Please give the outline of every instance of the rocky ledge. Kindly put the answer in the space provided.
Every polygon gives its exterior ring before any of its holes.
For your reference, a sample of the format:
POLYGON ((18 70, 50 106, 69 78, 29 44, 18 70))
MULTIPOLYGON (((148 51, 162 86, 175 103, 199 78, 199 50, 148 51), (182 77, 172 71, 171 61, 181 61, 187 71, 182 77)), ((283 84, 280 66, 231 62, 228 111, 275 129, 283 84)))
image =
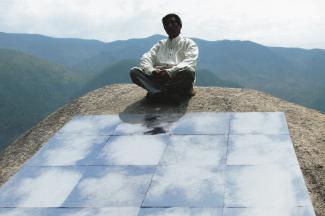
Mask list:
POLYGON ((317 111, 300 106, 274 97, 270 95, 253 90, 245 89, 207 87, 196 87, 197 94, 191 99, 177 106, 165 105, 150 105, 143 99, 146 92, 134 85, 122 84, 117 84, 104 87, 91 92, 75 100, 54 112, 34 127, 19 138, 0 154, 0 185, 7 181, 23 164, 27 160, 52 136, 67 122, 75 115, 96 114, 142 113, 201 112, 205 111, 226 112, 284 112, 286 116, 291 136, 300 165, 317 215, 325 215, 325 122, 325 115, 317 111))

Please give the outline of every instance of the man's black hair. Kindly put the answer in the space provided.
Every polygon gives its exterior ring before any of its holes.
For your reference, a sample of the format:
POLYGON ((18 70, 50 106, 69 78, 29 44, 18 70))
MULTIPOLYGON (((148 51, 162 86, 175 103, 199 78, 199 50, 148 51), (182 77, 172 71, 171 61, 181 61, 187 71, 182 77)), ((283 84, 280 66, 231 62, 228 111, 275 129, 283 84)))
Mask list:
POLYGON ((165 25, 165 24, 169 18, 174 17, 175 17, 176 21, 178 22, 181 27, 182 27, 182 22, 180 18, 177 14, 171 13, 169 14, 168 14, 162 18, 163 25, 165 25))

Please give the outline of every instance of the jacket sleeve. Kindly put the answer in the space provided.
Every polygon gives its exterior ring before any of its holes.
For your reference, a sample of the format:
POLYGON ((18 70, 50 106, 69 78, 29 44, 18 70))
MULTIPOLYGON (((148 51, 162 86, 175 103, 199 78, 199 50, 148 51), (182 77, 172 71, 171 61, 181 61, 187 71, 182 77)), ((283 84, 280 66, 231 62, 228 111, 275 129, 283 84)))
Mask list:
POLYGON ((154 68, 156 61, 157 54, 159 50, 160 45, 160 41, 159 43, 155 44, 147 53, 143 54, 142 58, 140 60, 140 66, 143 71, 148 74, 150 74, 155 70, 154 68))
POLYGON ((197 61, 199 52, 198 48, 194 41, 190 40, 189 39, 189 44, 185 52, 185 57, 183 61, 182 61, 177 65, 169 69, 167 69, 167 71, 171 77, 175 76, 176 73, 181 69, 189 70, 194 72, 196 68, 197 61))

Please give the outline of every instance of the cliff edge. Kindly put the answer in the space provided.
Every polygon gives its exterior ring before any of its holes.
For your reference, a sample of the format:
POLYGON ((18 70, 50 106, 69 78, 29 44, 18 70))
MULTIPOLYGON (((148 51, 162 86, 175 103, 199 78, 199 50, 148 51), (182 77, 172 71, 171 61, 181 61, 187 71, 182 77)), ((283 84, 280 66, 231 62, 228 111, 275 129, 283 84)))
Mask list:
POLYGON ((325 115, 317 111, 300 106, 274 97, 270 95, 253 90, 245 89, 207 87, 196 87, 197 93, 192 99, 177 106, 161 105, 149 105, 144 101, 145 91, 134 85, 126 84, 115 84, 98 89, 87 94, 71 102, 50 115, 34 127, 19 138, 2 152, 0 154, 0 185, 7 181, 23 164, 27 160, 52 136, 66 123, 75 115, 98 114, 139 113, 159 113, 182 112, 201 112, 205 111, 224 112, 283 112, 285 113, 294 147, 317 215, 325 215, 325 115))

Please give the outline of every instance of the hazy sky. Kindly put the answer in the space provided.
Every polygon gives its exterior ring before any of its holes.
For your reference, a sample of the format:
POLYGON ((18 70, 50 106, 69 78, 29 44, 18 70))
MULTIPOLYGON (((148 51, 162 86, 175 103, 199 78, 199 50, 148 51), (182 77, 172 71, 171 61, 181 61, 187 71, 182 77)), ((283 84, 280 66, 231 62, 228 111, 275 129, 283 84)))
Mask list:
POLYGON ((165 34, 160 19, 166 14, 172 12, 179 14, 183 21, 182 35, 210 40, 228 39, 233 40, 251 40, 265 45, 274 46, 314 48, 325 48, 325 0, 177 0, 173 1, 169 0, 0 0, 0 32, 19 33, 35 33, 57 37, 72 37, 101 40, 106 42, 121 39, 145 37, 155 34, 165 34))

